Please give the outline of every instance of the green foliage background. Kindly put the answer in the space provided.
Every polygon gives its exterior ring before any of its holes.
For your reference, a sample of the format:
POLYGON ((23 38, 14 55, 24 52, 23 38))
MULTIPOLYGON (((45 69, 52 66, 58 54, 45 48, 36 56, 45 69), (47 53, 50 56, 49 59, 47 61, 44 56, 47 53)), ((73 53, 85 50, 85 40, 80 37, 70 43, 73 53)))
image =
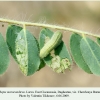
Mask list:
MULTIPOLYGON (((37 1, 29 2, 20 2, 16 1, 18 2, 0 2, 0 17, 18 20, 22 20, 26 21, 29 20, 33 22, 49 23, 58 25, 62 25, 68 27, 74 28, 86 31, 93 31, 91 32, 95 34, 95 33, 99 34, 100 32, 99 27, 100 29, 100 20, 99 22, 100 16, 99 10, 100 8, 100 2, 60 2, 62 1, 56 2, 35 2, 37 1)), ((9 87, 15 86, 16 87, 21 87, 25 86, 30 87, 55 87, 75 87, 73 86, 81 87, 100 86, 99 81, 100 83, 100 77, 95 75, 89 74, 86 73, 74 64, 72 67, 73 67, 73 70, 71 72, 67 70, 66 69, 65 74, 58 74, 54 72, 48 67, 46 67, 41 70, 37 72, 33 75, 28 77, 23 76, 23 74, 19 71, 18 66, 18 65, 10 55, 10 57, 11 61, 9 65, 9 67, 6 73, 2 76, 0 76, 0 86, 9 87)), ((26 27, 38 38, 40 30, 40 28, 32 27, 26 27)), ((64 32, 63 37, 63 39, 67 46, 69 46, 69 39, 71 34, 68 32, 64 32)), ((6 34, 7 24, 4 24, 4 27, 2 27, 2 23, 0 23, 0 32, 3 34, 4 38, 6 34)))

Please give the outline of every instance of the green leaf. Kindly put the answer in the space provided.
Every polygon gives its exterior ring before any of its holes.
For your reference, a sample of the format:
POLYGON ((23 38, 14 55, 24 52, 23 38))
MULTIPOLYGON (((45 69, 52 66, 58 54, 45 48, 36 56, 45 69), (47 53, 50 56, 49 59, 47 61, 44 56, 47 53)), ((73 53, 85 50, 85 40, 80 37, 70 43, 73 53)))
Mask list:
MULTIPOLYGON (((59 67, 58 69, 57 67, 56 73, 57 71, 58 73, 62 71, 60 70, 64 70, 62 66, 64 66, 64 65, 64 62, 67 67, 73 62, 72 61, 72 60, 69 53, 67 48, 63 41, 58 45, 60 46, 57 46, 54 50, 50 52, 50 54, 43 59, 45 63, 49 66, 52 66, 54 68, 56 65, 58 67, 58 66, 59 64, 59 67), (60 64, 62 61, 63 64, 60 64), (68 63, 68 66, 67 65, 68 63)), ((50 30, 45 28, 46 29, 44 29, 40 32, 40 36, 39 41, 40 49, 44 46, 48 38, 49 41, 50 39, 54 33, 50 30)), ((66 67, 65 68, 66 70, 66 67)))
POLYGON ((8 26, 7 35, 7 41, 9 48, 10 51, 15 60, 16 60, 20 67, 19 67, 23 74, 27 76, 31 75, 36 72, 39 68, 40 62, 39 52, 39 48, 35 37, 27 30, 26 29, 22 29, 21 27, 13 25, 12 24, 9 28, 8 26))
POLYGON ((8 47, 2 35, 1 34, 0 32, 0 74, 2 74, 7 70, 9 62, 9 58, 8 47))
POLYGON ((89 67, 92 73, 96 75, 100 75, 100 46, 95 42, 89 38, 86 38, 84 36, 80 43, 80 46, 83 57, 85 61, 89 67))
POLYGON ((75 62, 77 65, 79 67, 85 71, 85 72, 90 73, 91 73, 90 69, 84 60, 82 54, 81 53, 80 46, 80 42, 82 38, 79 34, 74 33, 74 34, 71 35, 70 42, 70 46, 71 52, 75 62))

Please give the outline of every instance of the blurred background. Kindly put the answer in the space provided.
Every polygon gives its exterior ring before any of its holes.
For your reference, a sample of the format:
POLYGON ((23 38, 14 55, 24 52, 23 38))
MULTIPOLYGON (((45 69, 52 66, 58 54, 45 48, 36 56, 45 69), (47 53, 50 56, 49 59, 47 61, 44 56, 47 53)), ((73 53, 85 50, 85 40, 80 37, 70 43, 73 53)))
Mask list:
MULTIPOLYGON (((0 4, 0 17, 5 18, 23 21, 28 21, 32 22, 45 23, 54 24, 77 29, 98 34, 100 33, 100 2, 88 2, 90 1, 84 2, 75 2, 63 1, 65 2, 57 1, 40 1, 29 1, 31 2, 26 1, 20 2, 22 1, 12 2, 5 2, 1 1, 0 4)), ((4 75, 0 76, 0 87, 96 87, 100 86, 100 77, 98 76, 93 75, 85 73, 85 72, 78 67, 77 67, 75 63, 72 66, 72 71, 70 71, 66 70, 64 74, 58 74, 52 71, 52 69, 47 66, 42 69, 31 76, 24 76, 20 71, 18 67, 18 65, 14 60, 10 54, 10 63, 8 69, 4 75)), ((41 28, 37 27, 27 27, 38 40, 39 31, 40 33, 41 28)), ((69 41, 71 33, 69 32, 63 32, 63 39, 69 49, 69 41)), ((1 23, 0 24, 0 31, 3 35, 5 39, 6 35, 7 25, 9 24, 1 23), (4 27, 2 27, 2 24, 4 24, 4 27)), ((54 31, 56 30, 51 29, 54 31)))

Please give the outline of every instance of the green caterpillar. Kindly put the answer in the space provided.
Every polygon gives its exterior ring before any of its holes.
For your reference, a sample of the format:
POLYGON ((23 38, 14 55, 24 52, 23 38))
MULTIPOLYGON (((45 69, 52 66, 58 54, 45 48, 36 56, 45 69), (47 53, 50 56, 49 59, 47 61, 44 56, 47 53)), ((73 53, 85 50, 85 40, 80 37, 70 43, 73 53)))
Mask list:
POLYGON ((45 57, 55 48, 61 43, 62 39, 62 33, 58 31, 56 32, 55 32, 51 39, 46 43, 40 51, 40 58, 44 58, 45 57))

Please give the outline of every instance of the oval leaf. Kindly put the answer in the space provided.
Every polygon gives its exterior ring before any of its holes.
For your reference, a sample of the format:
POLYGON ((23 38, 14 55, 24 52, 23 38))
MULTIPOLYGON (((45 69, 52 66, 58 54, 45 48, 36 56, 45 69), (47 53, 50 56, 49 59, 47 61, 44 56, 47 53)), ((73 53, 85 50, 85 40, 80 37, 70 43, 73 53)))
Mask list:
POLYGON ((91 73, 90 69, 84 60, 82 54, 81 53, 80 46, 80 42, 82 38, 79 34, 74 33, 74 34, 71 35, 70 42, 70 46, 71 52, 75 62, 77 65, 79 67, 85 71, 85 72, 90 73, 91 73))
POLYGON ((81 40, 80 45, 80 47, 82 55, 85 61, 89 67, 92 73, 96 75, 100 75, 100 46, 95 42, 89 38, 85 38, 85 37, 81 40))
MULTIPOLYGON (((65 71, 63 70, 69 67, 68 66, 72 63, 72 60, 66 46, 63 41, 58 45, 60 46, 57 46, 52 52, 51 51, 49 55, 44 58, 44 62, 49 66, 53 68, 53 70, 56 69, 56 72, 59 72, 57 73, 65 71), (61 71, 62 70, 64 71, 61 71)), ((44 29, 40 32, 40 36, 39 41, 40 49, 44 46, 47 40, 50 40, 54 33, 50 30, 45 28, 46 29, 44 29)))
POLYGON ((7 70, 9 62, 9 58, 8 47, 5 41, 4 40, 3 36, 2 36, 0 32, 0 74, 2 74, 7 70))
POLYGON ((39 68, 40 63, 39 52, 38 46, 37 42, 35 38, 28 30, 24 29, 21 28, 21 27, 13 25, 10 25, 12 26, 8 27, 7 34, 7 41, 9 48, 10 51, 15 60, 17 61, 20 67, 19 67, 23 74, 27 76, 31 75, 36 72, 39 68))

